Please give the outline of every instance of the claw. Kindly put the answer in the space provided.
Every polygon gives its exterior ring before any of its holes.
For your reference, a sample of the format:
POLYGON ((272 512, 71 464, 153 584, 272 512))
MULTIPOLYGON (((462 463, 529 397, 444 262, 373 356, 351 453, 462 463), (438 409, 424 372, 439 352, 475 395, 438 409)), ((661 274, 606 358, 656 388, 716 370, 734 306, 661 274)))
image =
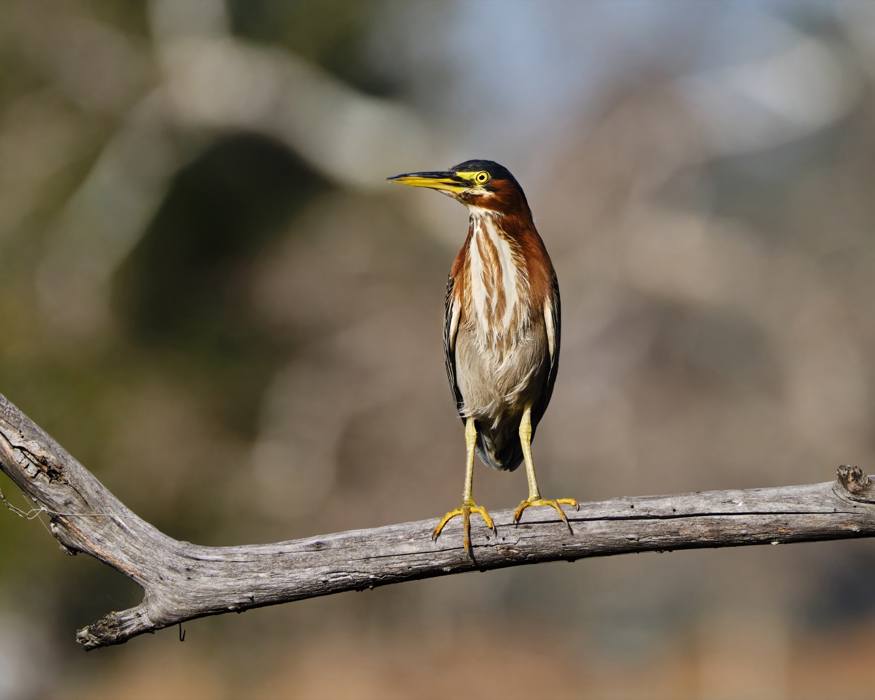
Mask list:
POLYGON ((446 524, 455 517, 461 516, 463 520, 463 545, 466 552, 470 557, 472 553, 470 535, 470 521, 471 513, 476 513, 481 517, 488 528, 492 530, 493 534, 498 534, 493 520, 488 512, 484 507, 477 504, 473 500, 464 502, 460 507, 446 513, 437 524, 432 533, 432 540, 436 541, 446 524))
POLYGON ((514 523, 518 524, 525 510, 530 507, 537 506, 551 507, 556 511, 560 518, 568 528, 573 535, 573 531, 565 513, 561 505, 574 506, 579 512, 579 504, 576 499, 570 498, 548 499, 538 498, 536 499, 526 499, 521 502, 514 512, 514 523))

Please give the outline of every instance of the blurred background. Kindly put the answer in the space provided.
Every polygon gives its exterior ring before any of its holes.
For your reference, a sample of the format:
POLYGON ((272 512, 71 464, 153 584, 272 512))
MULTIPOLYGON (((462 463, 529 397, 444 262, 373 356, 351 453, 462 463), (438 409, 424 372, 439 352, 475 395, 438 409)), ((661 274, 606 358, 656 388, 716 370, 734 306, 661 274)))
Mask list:
MULTIPOLYGON (((0 19, 0 389, 74 454, 136 512, 174 537, 209 544, 261 542, 438 516, 457 503, 463 477, 463 437, 444 375, 441 338, 445 274, 467 228, 464 209, 437 194, 391 187, 385 176, 488 157, 508 166, 523 184, 557 269, 563 294, 563 347, 558 386, 534 447, 545 494, 593 500, 616 496, 827 481, 838 463, 875 464, 875 197, 875 4, 869 2, 640 0, 549 1, 253 0, 4 0, 0 19)), ((443 698, 455 696, 697 700, 872 699, 870 663, 875 651, 875 548, 867 541, 622 557, 449 577, 188 623, 183 644, 174 629, 86 655, 73 643, 73 629, 139 598, 135 586, 86 557, 66 558, 43 527, 0 510, 0 698, 443 698)), ((514 506, 525 493, 525 476, 477 469, 475 493, 491 510, 514 506)), ((2 477, 0 488, 23 507, 21 495, 2 477)))

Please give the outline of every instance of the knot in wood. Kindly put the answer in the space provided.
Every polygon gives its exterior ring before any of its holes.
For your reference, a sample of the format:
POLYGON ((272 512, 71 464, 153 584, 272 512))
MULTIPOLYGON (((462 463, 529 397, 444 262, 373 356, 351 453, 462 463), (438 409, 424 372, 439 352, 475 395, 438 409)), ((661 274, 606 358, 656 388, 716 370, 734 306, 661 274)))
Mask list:
POLYGON ((840 485, 849 493, 853 495, 860 495, 868 493, 872 490, 872 482, 859 466, 842 465, 837 468, 837 478, 840 485))

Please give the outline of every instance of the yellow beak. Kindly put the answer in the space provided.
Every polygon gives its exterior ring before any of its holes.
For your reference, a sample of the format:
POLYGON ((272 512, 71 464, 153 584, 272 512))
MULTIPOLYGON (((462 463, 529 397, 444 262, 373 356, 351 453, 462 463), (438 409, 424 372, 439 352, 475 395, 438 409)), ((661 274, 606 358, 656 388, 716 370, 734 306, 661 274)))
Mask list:
POLYGON ((390 182, 416 187, 423 187, 445 192, 457 193, 468 189, 469 183, 458 177, 452 172, 444 171, 442 172, 422 172, 402 174, 387 178, 390 182))

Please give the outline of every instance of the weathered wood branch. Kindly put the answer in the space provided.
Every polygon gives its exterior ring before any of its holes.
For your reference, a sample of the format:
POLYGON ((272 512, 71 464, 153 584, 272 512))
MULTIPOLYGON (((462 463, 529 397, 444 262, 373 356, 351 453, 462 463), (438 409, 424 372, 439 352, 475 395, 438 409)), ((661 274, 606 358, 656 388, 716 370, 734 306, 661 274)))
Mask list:
POLYGON ((134 608, 109 614, 77 632, 77 641, 87 649, 110 645, 195 618, 435 576, 550 561, 650 551, 784 543, 875 536, 875 485, 858 467, 839 467, 837 481, 786 487, 692 493, 669 496, 623 498, 582 504, 579 512, 568 512, 573 535, 547 509, 529 510, 518 528, 511 524, 511 510, 494 514, 498 535, 488 537, 484 527, 472 527, 475 562, 464 553, 458 524, 451 524, 436 544, 430 540, 434 519, 270 544, 227 547, 207 547, 171 539, 133 513, 57 443, 0 394, 0 467, 50 520, 50 530, 68 553, 85 552, 136 581, 144 590, 144 600, 134 608))

